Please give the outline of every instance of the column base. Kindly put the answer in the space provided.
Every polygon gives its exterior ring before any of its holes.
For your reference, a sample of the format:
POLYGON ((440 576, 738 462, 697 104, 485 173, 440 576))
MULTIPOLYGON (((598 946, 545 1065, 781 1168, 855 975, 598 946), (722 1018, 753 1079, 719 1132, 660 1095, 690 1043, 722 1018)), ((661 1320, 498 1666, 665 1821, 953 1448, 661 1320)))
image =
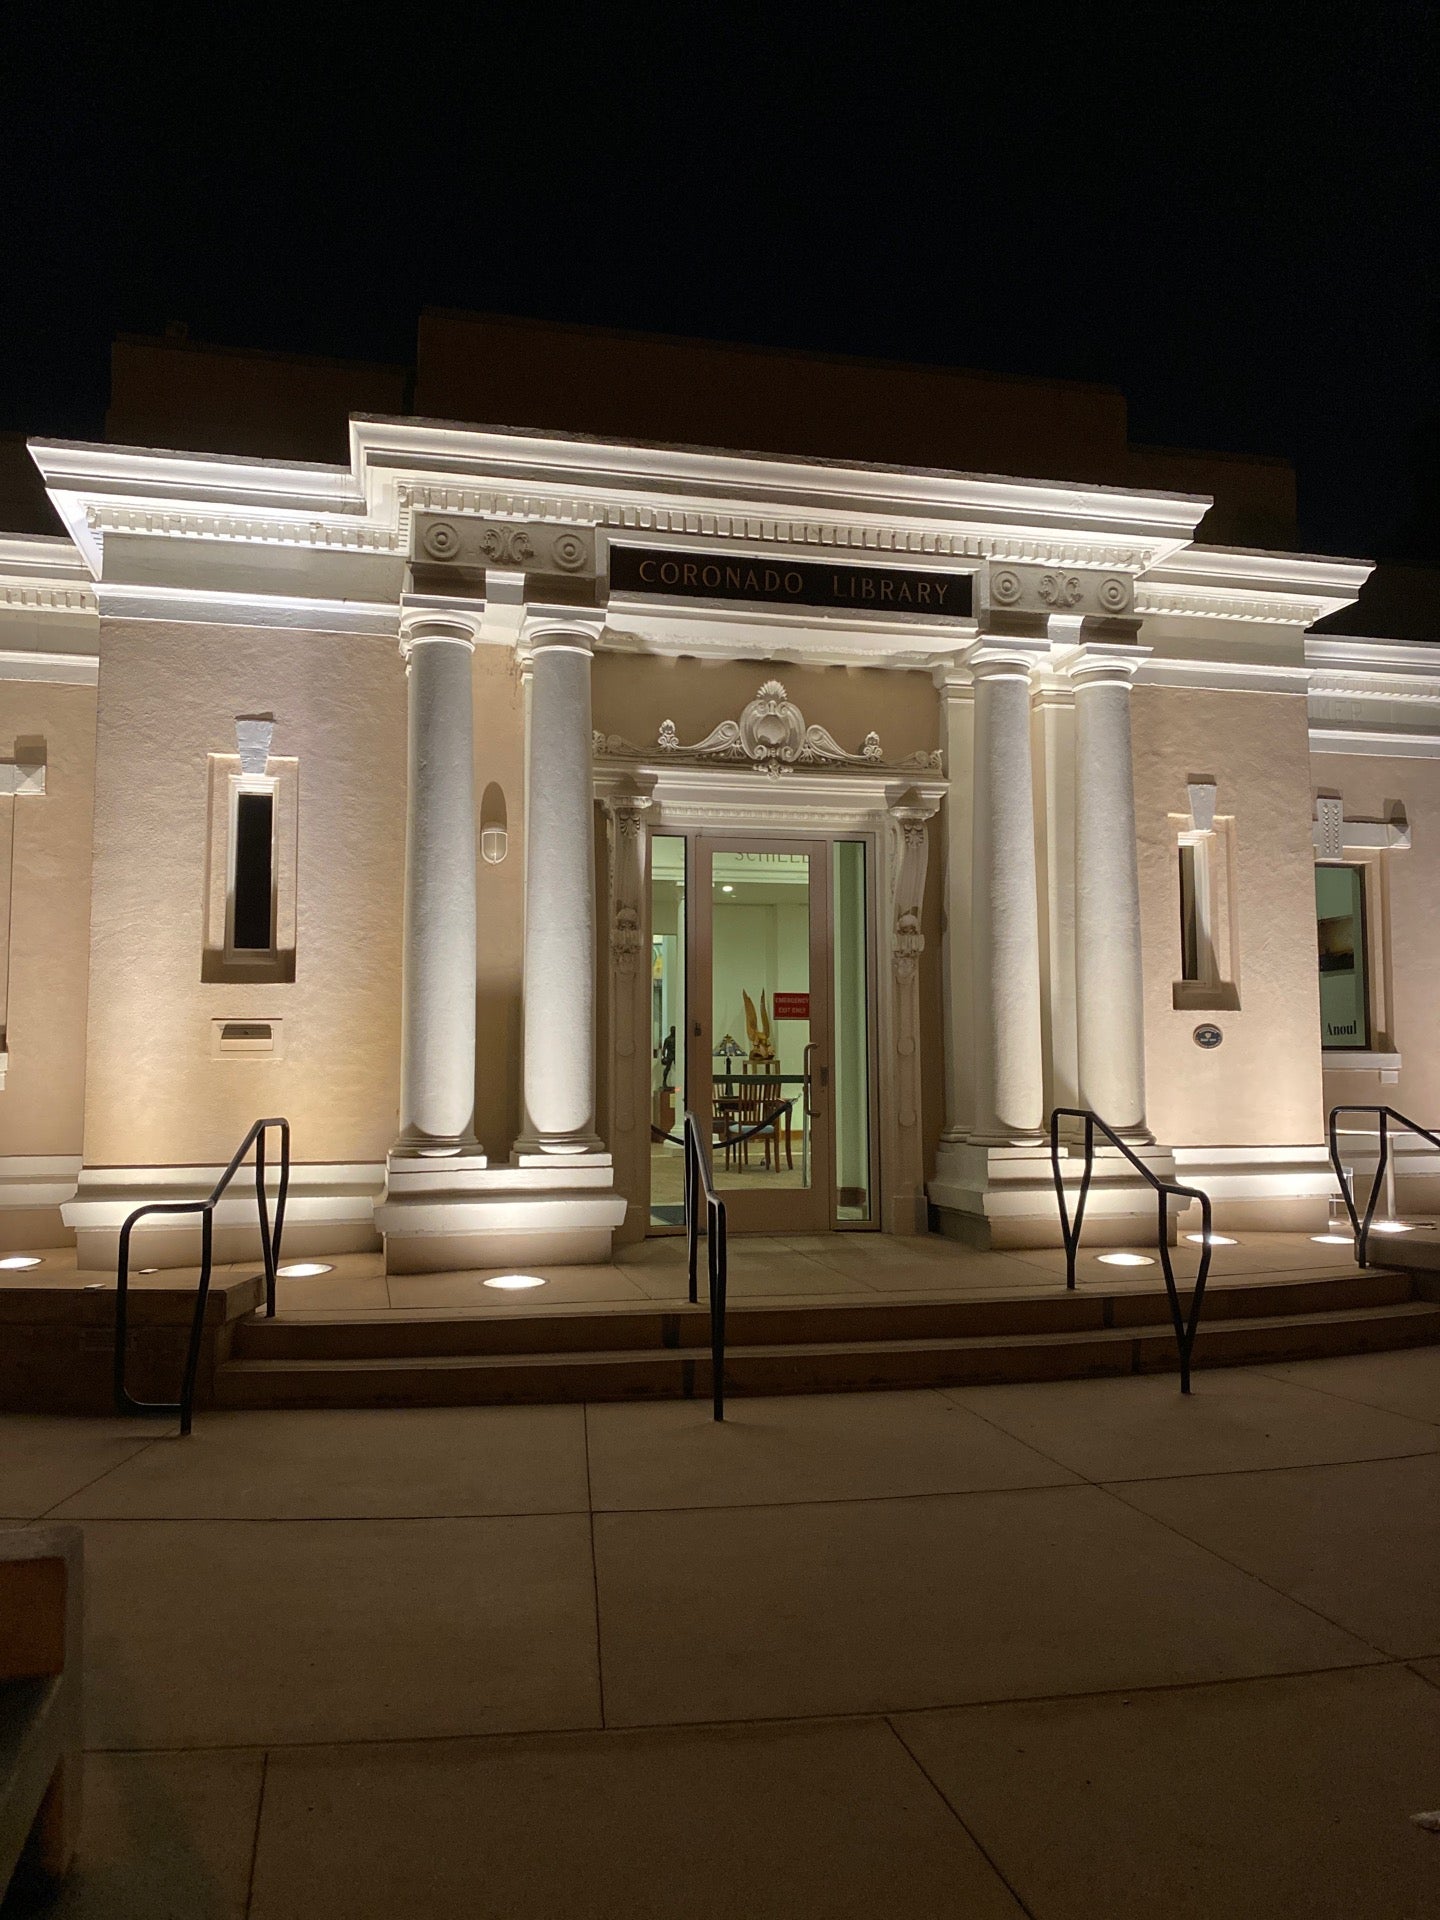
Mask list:
POLYGON ((463 1160, 422 1160, 392 1155, 385 1198, 375 1209, 375 1223, 384 1240, 387 1273, 401 1274, 516 1266, 602 1264, 610 1261, 612 1235, 625 1216, 625 1198, 614 1191, 612 1166, 608 1154, 538 1157, 541 1162, 490 1167, 481 1154, 463 1160))
MULTIPOLYGON (((1207 1193, 1211 1197, 1213 1225, 1217 1231, 1326 1232, 1330 1217, 1330 1199, 1340 1191, 1324 1143, 1297 1145, 1175 1147, 1176 1179, 1207 1193)), ((1182 1221, 1186 1231, 1198 1229, 1201 1211, 1193 1204, 1182 1221)), ((1369 1169, 1358 1172, 1361 1194, 1368 1193, 1369 1169)))
MULTIPOLYGON (((119 1230, 126 1216, 143 1204, 202 1198, 222 1172, 221 1165, 82 1166, 73 1196, 60 1206, 61 1219, 75 1237, 77 1267, 112 1273, 117 1269, 119 1230)), ((383 1192, 385 1169, 380 1163, 306 1163, 293 1160, 281 1251, 283 1260, 374 1250, 378 1244, 374 1221, 376 1198, 383 1192)), ((242 1167, 214 1213, 213 1257, 217 1263, 260 1261, 261 1247, 253 1168, 242 1167)), ((197 1265, 201 1255, 201 1227, 198 1215, 152 1215, 138 1225, 131 1239, 131 1271, 146 1265, 164 1269, 197 1265)), ((280 1170, 273 1155, 267 1165, 267 1190, 273 1220, 280 1170)))
MULTIPOLYGON (((1061 1246, 1063 1240, 1048 1144, 1008 1144, 942 1139, 928 1195, 939 1231, 980 1250, 1061 1246)), ((1152 1188, 1112 1149, 1097 1152, 1095 1170, 1087 1203, 1083 1234, 1085 1245, 1128 1245, 1155 1239, 1156 1201, 1152 1188)), ((1153 1145, 1136 1148, 1140 1158, 1162 1179, 1176 1179, 1174 1160, 1168 1148, 1153 1145)), ((1083 1155, 1063 1151, 1061 1164, 1068 1204, 1073 1208, 1083 1170, 1083 1155)))

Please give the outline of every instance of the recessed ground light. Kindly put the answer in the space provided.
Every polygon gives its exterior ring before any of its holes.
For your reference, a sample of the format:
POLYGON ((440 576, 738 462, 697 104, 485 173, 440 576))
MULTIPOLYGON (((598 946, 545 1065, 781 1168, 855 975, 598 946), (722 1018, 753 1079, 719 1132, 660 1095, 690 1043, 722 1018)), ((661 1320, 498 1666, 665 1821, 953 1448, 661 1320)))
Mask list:
POLYGON ((34 1268, 42 1263, 41 1257, 29 1254, 14 1254, 0 1258, 0 1269, 9 1270, 17 1270, 34 1268))
POLYGON ((278 1277, 291 1278, 312 1277, 332 1272, 334 1267, 330 1264, 318 1262, 293 1262, 281 1266, 276 1269, 278 1277))
POLYGON ((485 1279, 482 1284, 486 1287, 501 1290, 523 1290, 543 1286, 545 1281, 537 1276, 513 1273, 500 1275, 485 1279))
POLYGON ((138 1272, 143 1275, 150 1275, 160 1272, 159 1268, 155 1266, 148 1266, 138 1269, 138 1272))
POLYGON ((1326 1233, 1310 1236, 1312 1242, 1318 1244, 1352 1246, 1353 1242, 1351 1235, 1339 1233, 1326 1233))
MULTIPOLYGON (((1213 1233, 1207 1237, 1211 1246, 1228 1246, 1238 1244, 1234 1237, 1213 1233)), ((1184 1237, 1189 1244, 1202 1245, 1206 1243, 1206 1236, 1201 1233, 1187 1233, 1184 1237)))
POLYGON ((1407 1233, 1413 1230, 1409 1223, 1393 1220, 1377 1220, 1372 1223, 1371 1231, 1376 1233, 1391 1234, 1407 1233))
POLYGON ((1098 1255, 1100 1263, 1122 1266, 1140 1266, 1156 1264, 1153 1258, 1132 1252, 1114 1252, 1098 1255))

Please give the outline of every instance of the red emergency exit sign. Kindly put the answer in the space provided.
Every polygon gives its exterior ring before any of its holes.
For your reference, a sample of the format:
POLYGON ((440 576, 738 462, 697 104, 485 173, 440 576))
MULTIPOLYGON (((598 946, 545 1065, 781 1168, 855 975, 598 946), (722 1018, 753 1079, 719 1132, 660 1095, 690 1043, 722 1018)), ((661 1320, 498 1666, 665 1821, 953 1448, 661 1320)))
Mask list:
POLYGON ((777 991, 773 998, 773 1015, 776 1020, 810 1021, 810 996, 808 992, 796 992, 786 993, 777 991))

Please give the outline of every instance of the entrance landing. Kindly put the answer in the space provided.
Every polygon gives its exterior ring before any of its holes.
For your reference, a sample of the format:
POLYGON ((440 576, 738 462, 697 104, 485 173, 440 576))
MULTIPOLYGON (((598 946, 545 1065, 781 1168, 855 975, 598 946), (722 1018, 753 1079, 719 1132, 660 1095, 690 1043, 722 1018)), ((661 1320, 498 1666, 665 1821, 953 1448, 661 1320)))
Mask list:
MULTIPOLYGON (((985 1301, 1064 1294, 1065 1262, 1060 1248, 984 1253, 938 1235, 897 1237, 868 1232, 784 1236, 732 1236, 728 1247, 730 1306, 873 1306, 882 1301, 985 1301)), ((332 1274, 279 1282, 278 1313, 353 1317, 385 1311, 445 1311, 528 1318, 551 1310, 626 1310, 686 1302, 686 1243, 682 1236, 663 1236, 621 1247, 609 1266, 529 1267, 523 1274, 544 1284, 508 1292, 484 1284, 516 1269, 385 1276, 380 1255, 334 1255, 332 1274)), ((1299 1232, 1237 1235, 1237 1245, 1213 1247, 1209 1286, 1214 1289, 1272 1279, 1330 1279, 1358 1274, 1350 1246, 1322 1244, 1299 1232)), ((1102 1257, 1122 1250, 1101 1246, 1080 1253, 1076 1284, 1085 1294, 1148 1294, 1164 1287, 1156 1251, 1137 1245, 1133 1251, 1151 1264, 1124 1267, 1102 1257)), ((1182 1242, 1173 1252, 1177 1280, 1185 1288, 1193 1280, 1200 1249, 1182 1242)), ((705 1289, 702 1246, 701 1297, 705 1289)))
MULTIPOLYGON (((196 1406, 390 1406, 702 1397, 709 1392, 709 1318, 705 1303, 688 1305, 684 1240, 666 1237, 622 1249, 614 1265, 533 1269, 520 1289, 486 1284, 516 1276, 484 1271, 386 1276, 380 1255, 311 1256, 326 1272, 281 1277, 275 1319, 257 1314, 263 1289, 253 1264, 216 1269, 203 1341, 196 1406)), ((978 1384, 1173 1370, 1177 1359, 1161 1269, 1152 1251, 1132 1250, 1149 1265, 1115 1266, 1109 1247, 1081 1254, 1076 1290, 1066 1291, 1060 1251, 978 1252, 943 1238, 840 1235, 732 1239, 725 1381, 733 1395, 978 1384)), ((1348 1245, 1318 1243, 1301 1234, 1253 1234, 1218 1248, 1193 1364, 1199 1367, 1295 1359, 1440 1342, 1440 1277, 1357 1266, 1348 1245)), ((76 1271, 72 1255, 55 1254, 0 1289, 0 1407, 103 1412, 109 1409, 115 1277, 76 1271)), ((172 1270, 139 1278, 131 1315, 130 1389, 148 1400, 175 1398, 193 1304, 195 1272, 172 1270)), ((1186 1292, 1199 1249, 1176 1249, 1177 1276, 1186 1292)))

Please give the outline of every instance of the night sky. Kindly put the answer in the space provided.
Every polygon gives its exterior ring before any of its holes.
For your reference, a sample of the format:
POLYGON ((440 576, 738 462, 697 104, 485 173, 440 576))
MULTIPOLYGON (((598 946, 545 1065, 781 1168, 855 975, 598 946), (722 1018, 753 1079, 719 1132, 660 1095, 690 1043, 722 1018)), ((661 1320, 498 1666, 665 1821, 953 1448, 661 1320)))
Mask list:
POLYGON ((420 306, 431 304, 1113 383, 1128 393, 1133 440, 1292 456, 1299 463, 1303 544, 1318 550, 1440 560, 1440 164, 1436 141, 1440 8, 1419 4, 1212 7, 1159 2, 1149 7, 992 8, 510 7, 315 10, 44 8, 11 38, 3 130, 7 238, 0 270, 0 428, 97 438, 105 405, 109 338, 184 320, 199 340, 409 362, 420 306))

